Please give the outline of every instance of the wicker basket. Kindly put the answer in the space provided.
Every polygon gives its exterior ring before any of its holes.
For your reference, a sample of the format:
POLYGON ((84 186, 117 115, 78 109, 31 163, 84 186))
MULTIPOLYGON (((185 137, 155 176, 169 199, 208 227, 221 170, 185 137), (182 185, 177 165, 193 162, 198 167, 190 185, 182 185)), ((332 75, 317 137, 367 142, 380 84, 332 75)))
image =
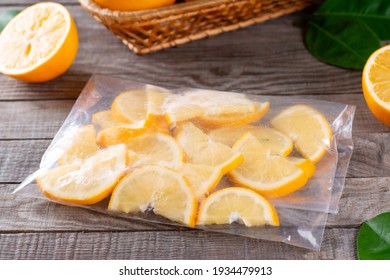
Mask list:
POLYGON ((101 8, 91 0, 79 0, 83 8, 86 10, 116 35, 133 51, 138 54, 145 54, 167 48, 180 45, 195 40, 244 27, 286 14, 294 12, 319 2, 319 0, 201 0, 176 4, 168 7, 138 12, 119 12, 101 8))

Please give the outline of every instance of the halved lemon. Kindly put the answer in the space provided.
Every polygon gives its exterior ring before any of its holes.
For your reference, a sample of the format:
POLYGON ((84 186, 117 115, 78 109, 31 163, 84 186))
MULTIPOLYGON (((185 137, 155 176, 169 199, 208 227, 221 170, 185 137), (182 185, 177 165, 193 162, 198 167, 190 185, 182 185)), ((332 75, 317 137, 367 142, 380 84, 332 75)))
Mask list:
POLYGON ((249 132, 253 135, 260 141, 263 146, 270 148, 272 154, 286 156, 292 151, 293 145, 291 139, 274 129, 257 125, 243 125, 241 126, 229 127, 225 127, 212 130, 208 133, 212 140, 219 142, 231 147, 235 144, 234 143, 244 135, 249 132))
POLYGON ((292 106, 286 109, 281 112, 271 120, 271 123, 274 128, 280 131, 292 139, 295 147, 301 154, 303 156, 316 164, 323 156, 329 147, 332 136, 332 129, 326 118, 317 110, 307 105, 300 104, 298 105, 292 106))
POLYGON ((76 56, 78 48, 78 35, 75 23, 67 9, 63 6, 57 3, 49 2, 42 2, 29 7, 24 10, 12 19, 0 34, 0 72, 4 74, 23 81, 30 82, 44 82, 56 78, 65 72, 72 64, 76 56))
POLYGON ((368 106, 371 111, 376 117, 378 119, 386 125, 390 127, 390 44, 379 49, 372 54, 367 61, 364 68, 362 78, 362 86, 365 99, 368 106))
POLYGON ((276 226, 280 225, 278 216, 275 209, 267 200, 257 193, 248 189, 237 187, 224 188, 213 193, 202 202, 199 209, 197 225, 220 224, 230 224, 234 222, 242 223, 249 227, 267 225, 276 226))
POLYGON ((151 164, 153 164, 173 167, 180 166, 183 162, 183 153, 181 149, 176 141, 172 136, 161 133, 148 133, 137 137, 127 143, 127 146, 131 153, 128 158, 133 158, 130 164, 134 167, 139 167, 151 164), (136 158, 133 153, 137 154, 136 158))
POLYGON ((258 141, 256 137, 249 133, 246 133, 233 147, 233 149, 240 152, 244 158, 244 162, 229 173, 230 178, 238 185, 252 189, 266 197, 278 197, 286 195, 295 191, 303 187, 306 183, 308 179, 304 171, 294 165, 284 157, 280 156, 271 155, 270 150, 266 148, 258 141))
POLYGON ((69 133, 66 137, 62 138, 60 145, 63 150, 63 154, 58 161, 58 165, 63 165, 72 163, 76 163, 85 159, 97 152, 99 148, 96 142, 96 133, 94 129, 93 125, 87 125, 75 129, 69 133))
POLYGON ((111 196, 109 205, 109 209, 129 213, 143 212, 150 210, 157 214, 176 222, 182 223, 192 227, 195 225, 195 220, 197 209, 197 201, 194 193, 184 178, 181 174, 172 170, 158 166, 148 166, 143 168, 135 170, 124 177, 118 184, 111 196))
POLYGON ((175 0, 120 0, 93 0, 97 3, 102 7, 105 8, 116 11, 138 11, 151 9, 158 8, 171 5, 175 3, 175 0))
POLYGON ((48 197, 54 200, 59 201, 85 205, 97 203, 110 195, 113 189, 119 180, 124 174, 126 166, 126 152, 127 150, 125 145, 119 145, 100 150, 80 164, 73 164, 61 166, 50 170, 37 178, 37 183, 41 191, 48 197))
POLYGON ((222 174, 225 174, 238 166, 243 160, 241 153, 232 149, 226 145, 212 141, 210 137, 193 124, 189 122, 183 124, 177 128, 178 132, 176 136, 177 141, 184 151, 186 162, 196 164, 208 165, 220 169, 222 174))

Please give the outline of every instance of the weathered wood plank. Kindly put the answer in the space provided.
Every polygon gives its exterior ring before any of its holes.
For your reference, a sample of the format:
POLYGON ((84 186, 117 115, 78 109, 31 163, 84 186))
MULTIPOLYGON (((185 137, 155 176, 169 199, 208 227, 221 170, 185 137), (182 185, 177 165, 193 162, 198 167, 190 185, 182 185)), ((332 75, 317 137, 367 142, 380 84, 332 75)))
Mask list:
POLYGON ((101 233, 87 232, 76 232, 60 233, 56 232, 38 233, 0 234, 0 259, 222 259, 350 259, 356 259, 355 241, 357 229, 331 229, 326 232, 324 241, 320 252, 314 252, 280 243, 264 241, 236 236, 194 230, 188 231, 166 232, 107 232, 101 233))
POLYGON ((23 139, 46 138, 53 138, 69 113, 74 103, 74 100, 64 100, 58 101, 52 100, 50 101, 38 101, 32 102, 24 101, 0 102, 0 111, 2 112, 0 115, 0 139, 23 139))
MULTIPOLYGON (((42 101, 20 101, 0 102, 0 110, 3 114, 0 114, 0 139, 21 139, 44 138, 52 138, 56 133, 69 113, 75 101, 73 100, 48 100, 42 101)), ((390 132, 390 128, 385 126, 375 118, 369 110, 365 103, 363 96, 359 94, 354 94, 350 95, 340 95, 334 96, 324 95, 308 96, 307 99, 315 99, 324 100, 342 103, 356 105, 357 107, 353 128, 353 133, 376 132, 390 132)))
MULTIPOLYGON (((137 56, 130 51, 112 34, 77 5, 68 7, 77 21, 80 37, 80 47, 77 59, 68 72, 56 82, 40 85, 28 85, 3 76, 0 77, 0 85, 1 99, 11 100, 24 98, 31 99, 76 97, 82 85, 91 74, 101 74, 134 79, 139 81, 153 83, 168 87, 193 87, 271 95, 282 94, 286 95, 339 94, 361 94, 361 72, 336 68, 319 62, 309 54, 303 43, 301 29, 293 26, 293 21, 301 18, 301 13, 290 15, 240 30, 224 34, 211 38, 197 41, 175 48, 144 56, 137 56)), ((0 12, 6 8, 0 8, 0 12)))
MULTIPOLYGON (((46 230, 60 231, 104 231, 119 230, 134 231, 142 229, 155 230, 168 228, 161 225, 147 225, 121 218, 117 218, 82 208, 65 206, 48 201, 44 199, 38 199, 22 193, 12 194, 12 191, 16 188, 17 184, 9 184, 5 185, 0 185, 0 213, 8 213, 0 216, 0 232, 48 231, 46 230)), ((340 205, 339 214, 328 216, 327 227, 358 227, 365 221, 383 212, 390 211, 390 177, 384 178, 351 178, 347 179, 340 205)))

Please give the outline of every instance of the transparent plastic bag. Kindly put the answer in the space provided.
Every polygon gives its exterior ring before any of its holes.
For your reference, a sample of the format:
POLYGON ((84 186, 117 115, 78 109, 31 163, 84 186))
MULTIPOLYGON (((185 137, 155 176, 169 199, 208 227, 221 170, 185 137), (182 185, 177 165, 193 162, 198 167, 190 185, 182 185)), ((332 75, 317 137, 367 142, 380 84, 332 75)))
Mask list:
MULTIPOLYGON (((122 182, 148 168, 152 175, 162 170, 173 176, 177 173, 188 183, 187 176, 175 165, 165 163, 137 160, 143 158, 135 153, 127 151, 125 173, 119 176, 113 166, 123 166, 117 162, 110 163, 112 150, 120 151, 125 144, 115 143, 123 138, 102 137, 106 124, 98 124, 91 120, 95 114, 110 109, 119 94, 128 90, 156 91, 166 93, 168 97, 162 101, 162 112, 169 121, 169 129, 160 124, 152 125, 132 138, 137 139, 143 135, 159 135, 158 139, 165 139, 164 133, 179 143, 185 154, 184 161, 192 162, 191 156, 198 157, 197 152, 190 156, 178 138, 178 134, 186 136, 186 132, 181 133, 176 131, 184 131, 187 122, 189 129, 196 130, 189 143, 189 149, 198 147, 213 142, 211 135, 216 129, 249 125, 270 128, 272 119, 285 109, 298 104, 304 104, 321 113, 329 121, 333 133, 326 146, 323 157, 316 163, 316 171, 301 188, 286 195, 265 198, 275 207, 280 226, 250 226, 235 213, 229 217, 230 224, 215 224, 199 225, 195 227, 209 231, 215 231, 269 240, 285 242, 292 245, 315 250, 320 250, 327 214, 337 212, 338 202, 342 193, 346 172, 353 149, 351 135, 354 106, 335 103, 291 97, 259 96, 194 89, 169 90, 131 81, 101 76, 93 76, 82 91, 72 110, 45 153, 42 158, 39 170, 32 174, 14 191, 18 194, 42 198, 48 198, 62 204, 83 207, 111 215, 149 222, 175 225, 182 224, 180 218, 156 209, 161 206, 156 206, 164 196, 158 193, 164 191, 168 192, 169 188, 151 189, 155 201, 139 206, 137 211, 132 210, 127 214, 122 211, 112 211, 112 205, 118 204, 113 197, 118 193, 120 199, 125 196, 117 190, 126 183, 122 182), (72 174, 80 169, 89 176, 74 182, 82 184, 86 181, 96 187, 100 182, 109 182, 110 176, 118 176, 112 188, 99 198, 81 203, 76 200, 58 198, 45 191, 44 186, 54 181, 42 179, 49 173, 60 169, 66 180, 73 180, 72 174), (115 141, 104 144, 111 147, 100 148, 90 155, 82 155, 83 159, 78 158, 73 162, 63 162, 68 149, 79 129, 92 124, 100 140, 115 141), (101 167, 98 162, 107 160, 107 167, 97 176, 104 175, 98 180, 88 175, 90 171, 101 167), (261 106, 265 106, 268 101, 270 105, 264 116, 258 115, 254 121, 248 110, 258 110, 261 106), (36 177, 41 178, 41 189, 47 196, 42 195, 36 184, 30 184, 36 177), (180 108, 167 117, 166 109, 173 104, 180 108), (201 143, 196 137, 206 137, 207 141, 201 143), (108 155, 95 156, 104 150, 108 155), (115 193, 109 197, 113 188, 115 193)), ((218 191, 237 186, 236 178, 231 173, 239 167, 244 161, 232 163, 227 171, 219 170, 221 177, 217 184, 198 197, 191 215, 199 215, 197 207, 218 191)), ((235 139, 233 148, 221 148, 224 151, 237 153, 238 141, 253 140, 253 132, 240 136, 240 140, 235 139)), ((261 156, 267 157, 285 162, 284 156, 273 153, 272 148, 266 148, 261 156)), ((209 157, 203 156, 209 165, 214 161, 212 149, 209 157)), ((184 197, 192 197, 184 186, 184 191, 175 189, 177 194, 183 192, 184 197)), ((250 189, 240 183, 239 191, 250 189)), ((295 149, 291 155, 302 157, 295 149)), ((148 186, 140 188, 143 193, 147 192, 148 186)), ((58 174, 53 184, 58 183, 58 174)), ((290 167, 296 174, 295 167, 290 167)), ((204 169, 209 171, 208 164, 204 169)), ((169 148, 163 147, 161 152, 169 148)), ((139 182, 135 179, 129 182, 139 182)))

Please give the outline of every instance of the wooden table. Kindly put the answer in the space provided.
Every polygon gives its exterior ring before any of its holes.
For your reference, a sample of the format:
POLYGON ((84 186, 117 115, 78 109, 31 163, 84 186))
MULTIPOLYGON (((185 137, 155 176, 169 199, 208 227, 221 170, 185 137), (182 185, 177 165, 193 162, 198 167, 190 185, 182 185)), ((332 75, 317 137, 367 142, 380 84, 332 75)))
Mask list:
MULTIPOLYGON (((366 106, 361 89, 361 72, 340 69, 319 62, 308 53, 303 43, 302 30, 292 24, 302 19, 307 13, 298 13, 236 31, 145 56, 136 56, 114 36, 85 12, 75 0, 64 0, 65 4, 75 18, 79 30, 80 46, 76 61, 67 73, 54 81, 42 84, 28 84, 0 75, 0 259, 233 259, 356 259, 356 235, 363 221, 390 209, 390 130, 375 119, 366 106), (171 88, 186 86, 264 95, 299 95, 311 98, 353 104, 358 106, 353 127, 354 152, 348 172, 339 214, 329 215, 322 247, 320 253, 279 243, 181 228, 177 229, 134 222, 110 217, 87 210, 60 205, 47 201, 22 197, 10 193, 26 176, 37 169, 42 155, 69 112, 78 95, 92 74, 99 74, 136 80, 171 88)), ((35 2, 31 0, 3 0, 0 5, 0 13, 10 8, 22 8, 35 2)))

